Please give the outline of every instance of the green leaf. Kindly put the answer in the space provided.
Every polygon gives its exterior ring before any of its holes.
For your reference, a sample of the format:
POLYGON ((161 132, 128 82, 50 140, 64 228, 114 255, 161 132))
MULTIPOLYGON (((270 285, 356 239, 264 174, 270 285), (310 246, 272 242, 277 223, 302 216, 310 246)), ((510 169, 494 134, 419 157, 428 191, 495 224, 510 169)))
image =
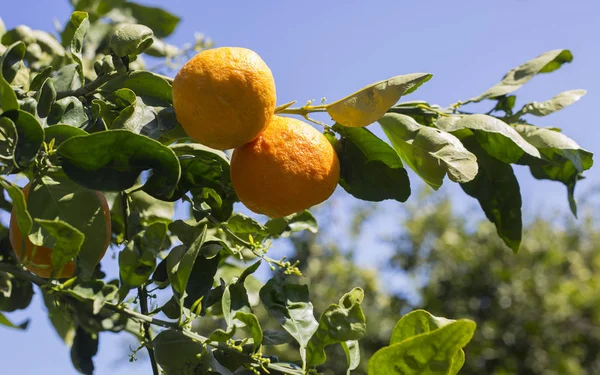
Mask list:
POLYGON ((33 221, 27 209, 27 202, 23 193, 20 187, 0 177, 0 184, 6 191, 11 199, 14 212, 17 218, 17 224, 22 234, 25 235, 29 234, 31 231, 33 221))
POLYGON ((240 312, 252 313, 245 284, 246 279, 257 270, 261 263, 261 261, 259 260, 244 270, 238 279, 233 283, 225 287, 222 298, 222 304, 223 316, 228 328, 231 328, 234 324, 242 327, 246 326, 243 322, 239 321, 235 318, 237 312, 242 311, 240 312))
POLYGON ((225 226, 239 237, 245 240, 249 240, 249 237, 252 236, 254 240, 261 241, 268 236, 269 233, 266 227, 249 217, 240 213, 236 213, 228 219, 228 221, 224 223, 225 226))
MULTIPOLYGON (((182 170, 181 178, 173 194, 169 196, 161 196, 149 188, 147 191, 156 198, 173 201, 179 199, 191 189, 198 200, 204 194, 204 189, 212 189, 217 196, 221 199, 220 206, 232 207, 237 198, 231 182, 229 161, 227 157, 223 152, 210 149, 199 144, 194 143, 190 144, 180 144, 171 146, 171 148, 179 158, 182 170)), ((221 218, 228 219, 231 213, 222 214, 221 218)))
POLYGON ((264 225, 268 231, 270 236, 274 238, 283 237, 287 237, 292 233, 307 230, 313 233, 318 233, 318 225, 316 220, 310 211, 306 210, 281 218, 271 219, 264 225))
POLYGON ((110 303, 118 296, 118 287, 113 284, 107 284, 100 280, 91 280, 75 284, 72 288, 67 289, 63 289, 62 293, 68 294, 81 301, 92 301, 92 312, 95 316, 99 313, 106 303, 110 303))
POLYGON ((169 280, 173 288, 180 296, 184 295, 195 261, 206 238, 207 227, 205 225, 201 232, 190 246, 182 248, 186 251, 171 251, 167 257, 167 271, 169 278, 169 280))
POLYGON ((359 343, 356 339, 351 341, 347 341, 340 343, 346 355, 348 363, 347 375, 350 375, 352 370, 355 370, 359 366, 360 362, 360 352, 359 343))
POLYGON ((47 117, 50 112, 52 106, 56 100, 57 94, 53 82, 52 78, 47 78, 43 83, 37 97, 38 104, 37 107, 37 112, 40 117, 43 118, 47 117))
POLYGON ((339 158, 341 171, 340 184, 347 192, 357 198, 369 201, 381 201, 387 199, 393 199, 404 203, 411 194, 410 185, 407 172, 403 167, 401 159, 393 148, 366 129, 356 128, 348 128, 335 124, 332 128, 342 136, 335 148, 339 158))
POLYGON ((43 290, 42 291, 43 300, 48 313, 48 317, 58 335, 65 343, 69 347, 71 347, 75 336, 75 323, 71 318, 67 312, 67 307, 59 298, 55 298, 55 296, 43 290))
POLYGON ((177 184, 180 174, 180 168, 178 160, 172 150, 158 142, 144 136, 138 135, 126 130, 112 130, 95 133, 85 136, 72 137, 61 144, 57 150, 57 154, 63 158, 62 165, 68 177, 85 187, 97 190, 110 191, 121 191, 134 186, 141 172, 148 169, 154 171, 145 184, 153 186, 153 190, 169 196, 177 184))
POLYGON ((398 76, 372 84, 346 97, 326 106, 328 114, 337 122, 344 126, 353 127, 364 127, 376 121, 384 115, 401 97, 414 91, 421 85, 431 79, 432 75, 427 73, 415 73, 411 74, 398 76))
POLYGON ((181 19, 178 17, 161 8, 144 6, 144 5, 128 2, 124 4, 124 8, 130 11, 132 16, 136 19, 138 23, 145 25, 151 28, 156 36, 163 38, 171 34, 175 29, 181 19))
POLYGON ((89 120, 84 108, 83 104, 78 98, 71 96, 59 100, 53 103, 47 118, 48 125, 53 125, 61 123, 64 124, 79 128, 85 128, 89 124, 89 120))
POLYGON ((13 110, 18 110, 19 106, 16 95, 9 83, 2 77, 0 77, 0 115, 1 113, 13 110))
MULTIPOLYGON (((92 275, 107 246, 107 236, 109 236, 109 229, 105 219, 100 199, 97 192, 80 186, 68 179, 59 172, 52 172, 35 181, 32 185, 28 196, 28 207, 32 217, 36 219, 29 236, 30 241, 39 246, 44 246, 56 249, 58 242, 67 240, 68 236, 64 238, 55 237, 64 229, 68 234, 71 230, 70 226, 77 230, 71 234, 74 236, 72 246, 77 246, 79 236, 77 232, 82 233, 82 240, 81 250, 77 259, 77 266, 80 270, 80 276, 86 279, 92 275), (56 219, 69 225, 50 224, 56 219), (56 228, 50 228, 51 225, 56 228)), ((75 252, 75 248, 70 248, 71 252, 75 252)), ((59 268, 52 259, 55 268, 59 268)), ((72 255, 69 251, 64 256, 72 255)), ((53 257, 56 251, 52 251, 53 257)))
POLYGON ((57 73, 53 78, 54 85, 57 92, 65 92, 75 88, 76 83, 75 78, 78 68, 78 64, 68 64, 59 69, 57 73))
POLYGON ((196 341, 186 336, 180 331, 168 329, 163 331, 156 336, 152 342, 153 347, 156 355, 156 360, 166 374, 173 374, 192 375, 199 364, 201 354, 204 350, 204 344, 196 341))
POLYGON ((470 99, 466 102, 478 102, 487 99, 496 98, 508 94, 517 90, 539 73, 549 73, 559 68, 565 63, 571 63, 573 56, 569 50, 562 50, 558 49, 547 52, 513 69, 507 73, 500 82, 480 95, 470 99))
POLYGON ((292 343, 294 339, 287 331, 281 330, 264 330, 263 333, 263 338, 262 345, 267 346, 274 346, 279 345, 288 344, 292 343))
POLYGON ((495 98, 497 102, 494 108, 494 111, 504 111, 507 115, 511 115, 513 113, 513 109, 516 102, 516 96, 514 95, 505 95, 495 98))
POLYGON ((65 124, 57 124, 45 128, 44 131, 45 142, 50 143, 53 139, 55 147, 57 147, 66 140, 76 136, 84 136, 89 134, 82 129, 65 124))
POLYGON ((52 78, 53 73, 54 71, 52 66, 47 66, 36 75, 34 76, 32 81, 30 85, 30 90, 33 91, 37 91, 40 89, 47 78, 52 78))
POLYGON ((75 258, 79 254, 86 235, 71 225, 61 220, 48 220, 35 218, 35 223, 45 230, 47 233, 55 239, 51 256, 53 268, 53 274, 58 275, 62 275, 62 270, 67 263, 75 258))
POLYGON ((29 113, 21 110, 12 111, 6 112, 2 115, 12 120, 15 125, 18 136, 17 146, 15 150, 14 160, 16 165, 27 167, 37 157, 38 153, 42 146, 44 138, 44 132, 41 125, 35 117, 29 113))
POLYGON ((315 366, 324 363, 326 359, 324 348, 329 345, 349 341, 359 340, 364 335, 366 328, 366 319, 360 304, 364 297, 364 291, 360 288, 355 288, 347 293, 340 299, 339 304, 332 304, 324 311, 320 318, 318 328, 308 343, 306 351, 306 361, 309 366, 315 366))
MULTIPOLYGON (((14 164, 14 155, 17 145, 18 137, 16 128, 13 122, 9 118, 5 117, 0 117, 0 156, 6 161, 0 162, 0 165, 5 163, 7 173, 9 173, 15 165, 14 164)), ((1 170, 5 168, 0 167, 1 170)))
MULTIPOLYGON (((445 326, 456 321, 454 320, 434 316, 425 310, 415 310, 403 316, 394 327, 390 340, 390 345, 394 345, 418 335, 431 332, 437 329, 445 326)), ((452 362, 452 370, 449 374, 457 374, 464 363, 464 352, 461 348, 453 357, 452 362)))
POLYGON ((64 57, 65 53, 64 48, 53 35, 45 31, 41 30, 31 30, 31 35, 35 40, 35 41, 40 47, 42 51, 50 55, 64 57))
POLYGON ((478 169, 476 157, 463 146, 459 139, 451 134, 433 128, 422 126, 409 116, 393 113, 389 113, 382 117, 379 121, 383 130, 400 156, 428 185, 437 190, 442 184, 444 177, 446 173, 451 181, 461 183, 471 181, 477 174, 478 169))
POLYGON ((257 317, 254 314, 241 311, 237 311, 234 318, 242 322, 249 329, 253 339, 254 353, 257 353, 260 349, 263 338, 263 332, 257 317))
POLYGON ((26 45, 22 42, 15 42, 6 48, 6 49, 0 58, 0 72, 5 81, 10 84, 14 80, 17 75, 18 71, 22 68, 23 64, 22 61, 25 55, 26 49, 26 45))
POLYGON ((210 258, 201 254, 205 249, 201 249, 199 254, 195 261, 189 277, 185 291, 186 291, 186 297, 184 301, 184 307, 191 309, 195 302, 201 299, 202 303, 202 314, 207 309, 206 300, 213 285, 214 279, 220 264, 221 258, 218 253, 210 258))
POLYGON ((173 107, 169 107, 150 105, 156 102, 153 98, 143 97, 137 97, 132 90, 123 88, 116 91, 114 96, 128 104, 110 124, 110 128, 115 129, 126 129, 136 133, 144 135, 157 140, 174 130, 178 125, 173 107))
MULTIPOLYGON (((134 236, 132 240, 128 242, 126 248, 119 253, 119 267, 121 283, 126 289, 129 289, 143 285, 150 277, 156 266, 156 257, 162 249, 167 236, 167 225, 162 222, 154 222, 147 227, 142 231, 134 236)), ((176 251, 176 248, 170 251, 176 251)))
POLYGON ((309 293, 307 285, 299 285, 286 283, 276 279, 270 279, 260 290, 259 294, 262 302, 271 317, 277 320, 282 327, 300 344, 303 361, 305 360, 305 349, 310 339, 318 328, 318 323, 313 314, 313 306, 309 298, 309 293))
POLYGON ((221 329, 216 329, 211 333, 209 337, 208 336, 209 341, 218 342, 225 342, 229 340, 235 335, 236 331, 236 326, 233 326, 231 330, 227 331, 225 331, 221 329))
POLYGON ((177 46, 169 44, 158 38, 154 37, 154 42, 150 46, 145 52, 147 55, 155 57, 172 57, 177 55, 181 52, 177 46))
POLYGON ((126 88, 131 90, 138 96, 151 97, 166 103, 172 103, 172 93, 171 84, 162 77, 151 72, 137 70, 139 71, 130 71, 125 75, 114 78, 100 88, 104 94, 110 94, 122 88, 126 88))
POLYGON ((580 178, 581 174, 592 167, 593 163, 593 154, 581 148, 576 142, 559 132, 550 129, 537 127, 529 125, 515 125, 515 128, 524 138, 538 149, 543 157, 545 163, 529 165, 532 175, 538 179, 545 179, 559 181, 566 185, 568 189, 568 196, 571 210, 576 217, 577 209, 574 197, 574 191, 576 183, 580 178))
POLYGON ((131 56, 136 56, 144 52, 153 42, 153 31, 146 26, 137 24, 124 24, 116 29, 111 36, 109 42, 109 46, 111 50, 115 55, 120 57, 131 56))
POLYGON ((25 309, 30 305, 34 294, 33 286, 30 281, 18 278, 7 272, 0 271, 0 311, 12 312, 25 309))
POLYGON ((24 321, 23 323, 17 324, 12 323, 1 311, 0 313, 0 325, 7 326, 5 327, 13 328, 21 330, 25 330, 29 324, 29 320, 24 321))
POLYGON ((88 14, 86 12, 76 11, 71 14, 70 19, 61 35, 62 45, 65 47, 70 47, 71 53, 78 66, 78 70, 82 83, 84 80, 82 58, 83 40, 90 26, 90 22, 88 18, 88 14))
POLYGON ((97 354, 98 348, 98 334, 92 334, 80 327, 77 327, 70 353, 72 362, 76 370, 85 375, 92 375, 94 370, 93 357, 97 354))
POLYGON ((500 161, 486 153, 480 146, 474 136, 463 140, 469 150, 476 154, 479 167, 479 172, 473 181, 461 184, 462 189, 470 196, 478 200, 486 216, 496 227, 498 234, 505 243, 509 247, 516 253, 519 249, 522 236, 522 225, 521 208, 522 204, 519 184, 510 165, 500 161))
POLYGON ((474 133, 481 147, 490 155, 508 164, 515 163, 519 161, 525 153, 537 159, 541 158, 539 151, 532 145, 525 140, 515 129, 504 122, 494 117, 480 114, 468 115, 459 118, 451 117, 442 118, 438 120, 436 126, 442 130, 448 132, 455 132, 464 129, 469 129, 474 133))
POLYGON ((576 102, 588 92, 585 90, 580 89, 578 90, 571 90, 560 93, 551 99, 543 102, 532 102, 525 105, 520 112, 523 114, 530 114, 536 116, 545 116, 558 111, 576 102))
POLYGON ((442 375, 452 374, 451 370, 455 368, 453 361, 457 352, 465 346, 472 339, 476 324, 472 321, 463 319, 453 322, 431 332, 418 335, 393 345, 378 350, 369 360, 368 375, 387 375, 396 374, 400 375, 424 374, 433 375, 438 374, 442 375))

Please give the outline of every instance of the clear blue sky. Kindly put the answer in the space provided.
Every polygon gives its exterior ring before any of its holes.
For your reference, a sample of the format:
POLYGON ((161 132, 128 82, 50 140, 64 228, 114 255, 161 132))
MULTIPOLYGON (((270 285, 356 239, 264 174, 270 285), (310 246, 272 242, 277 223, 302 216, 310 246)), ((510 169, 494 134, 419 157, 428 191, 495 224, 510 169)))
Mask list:
MULTIPOLYGON (((433 72, 434 78, 406 100, 423 99, 443 106, 479 94, 499 80, 506 71, 548 50, 562 48, 571 49, 574 55, 573 63, 552 74, 539 76, 518 92, 518 105, 531 100, 545 100, 564 90, 582 88, 588 89, 588 95, 572 107, 538 121, 540 125, 561 127, 584 148, 598 152, 598 113, 600 102, 600 49, 598 45, 600 4, 597 0, 563 1, 559 0, 417 1, 259 1, 250 2, 174 0, 166 1, 141 1, 145 4, 168 4, 169 10, 184 18, 169 42, 179 45, 193 41, 194 32, 202 32, 213 38, 219 46, 243 46, 257 51, 270 66, 275 76, 279 103, 325 98, 333 101, 367 84, 396 75, 417 72, 433 72)), ((37 299, 28 311, 9 315, 16 321, 29 317, 33 320, 27 333, 0 328, 0 362, 3 374, 32 375, 42 373, 67 375, 77 373, 72 368, 67 350, 52 329, 37 299)), ((3 0, 1 16, 9 29, 23 23, 37 29, 54 30, 53 18, 63 22, 68 18, 70 7, 66 0, 25 2, 3 0)), ((564 187, 557 183, 535 181, 526 170, 519 169, 525 214, 530 216, 541 210, 567 209, 564 187)), ((105 334, 101 337, 99 354, 96 359, 97 374, 125 375, 150 374, 150 369, 144 360, 130 365, 123 348, 128 342, 113 334, 105 334)), ((442 191, 456 197, 456 203, 468 209, 476 204, 474 200, 465 197, 457 186, 446 181, 442 191)), ((578 187, 579 196, 597 184, 600 173, 596 167, 578 187)), ((387 210, 398 210, 399 203, 387 202, 380 205, 387 210)))

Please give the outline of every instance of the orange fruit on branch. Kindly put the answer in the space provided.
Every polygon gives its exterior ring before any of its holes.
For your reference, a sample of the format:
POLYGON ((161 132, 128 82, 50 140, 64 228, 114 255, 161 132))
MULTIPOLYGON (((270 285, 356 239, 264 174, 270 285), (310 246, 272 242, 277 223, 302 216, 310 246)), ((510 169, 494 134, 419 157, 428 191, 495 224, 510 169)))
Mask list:
MULTIPOLYGON (((44 278, 50 278, 53 270, 52 263, 52 248, 41 246, 35 246, 31 241, 28 236, 24 237, 17 223, 17 217, 13 208, 11 215, 9 229, 9 239, 12 247, 16 255, 25 265, 30 271, 44 278), (23 244, 25 248, 23 252, 23 244)), ((87 202, 92 206, 97 204, 98 210, 102 209, 103 217, 105 223, 106 233, 101 237, 105 238, 103 245, 103 250, 100 256, 97 260, 96 264, 100 262, 110 244, 111 234, 111 222, 110 211, 107 200, 101 192, 94 191, 97 202, 87 202)), ((69 278, 74 276, 76 266, 74 261, 69 261, 63 268, 61 273, 55 277, 59 278, 69 278)), ((31 184, 27 184, 23 189, 24 196, 27 202, 31 187, 31 184)), ((80 230, 88 223, 84 221, 69 223, 80 230)), ((87 246, 85 240, 83 246, 87 246)), ((86 237, 86 241, 91 239, 86 237)))
POLYGON ((222 47, 202 51, 190 60, 180 69, 173 82, 172 90, 174 107, 177 119, 187 134, 196 141, 212 148, 222 150, 235 148, 254 140, 268 125, 276 105, 276 93, 274 79, 270 69, 257 53, 251 50, 237 47, 222 47))
POLYGON ((338 183, 340 174, 339 160, 332 146, 323 134, 305 122, 296 119, 278 116, 273 116, 270 124, 257 139, 234 150, 231 162, 231 175, 233 186, 241 202, 252 211, 274 218, 286 216, 307 209, 328 199, 334 191, 338 183))

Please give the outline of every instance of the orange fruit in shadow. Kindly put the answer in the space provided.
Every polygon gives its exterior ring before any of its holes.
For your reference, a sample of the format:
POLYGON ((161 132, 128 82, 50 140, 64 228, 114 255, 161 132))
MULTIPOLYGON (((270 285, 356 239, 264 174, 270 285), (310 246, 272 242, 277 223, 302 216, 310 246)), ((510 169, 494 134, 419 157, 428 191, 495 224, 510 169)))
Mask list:
POLYGON ((332 195, 339 181, 340 167, 338 158, 333 147, 324 135, 316 129, 303 121, 286 117, 274 116, 267 128, 257 139, 234 150, 231 161, 231 175, 233 186, 241 202, 252 211, 274 218, 282 217, 301 211, 326 200, 332 195))
POLYGON ((269 123, 276 105, 276 95, 275 82, 271 71, 261 57, 252 50, 236 47, 222 47, 202 51, 184 64, 175 77, 172 85, 173 103, 177 119, 187 134, 196 141, 209 147, 222 150, 238 147, 255 139, 269 123))
MULTIPOLYGON (((52 249, 44 246, 36 246, 30 241, 28 237, 24 238, 18 225, 16 215, 13 208, 11 214, 9 230, 9 240, 16 255, 25 265, 30 271, 44 278, 50 278, 53 270, 51 257, 52 253, 52 249), (25 246, 25 254, 22 250, 23 242, 25 246)), ((104 217, 106 224, 106 240, 103 253, 97 261, 100 262, 110 244, 111 234, 111 224, 110 211, 107 200, 101 192, 95 192, 103 211, 104 217)), ((64 267, 60 275, 56 275, 57 278, 69 278, 75 275, 75 261, 69 261, 64 267)), ((23 189, 26 201, 28 196, 31 184, 27 184, 23 189)))

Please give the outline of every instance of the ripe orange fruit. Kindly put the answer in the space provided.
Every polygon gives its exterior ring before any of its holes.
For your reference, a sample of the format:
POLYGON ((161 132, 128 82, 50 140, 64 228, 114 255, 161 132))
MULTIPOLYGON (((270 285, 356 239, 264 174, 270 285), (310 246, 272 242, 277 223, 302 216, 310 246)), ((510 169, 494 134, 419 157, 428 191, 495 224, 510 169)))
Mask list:
POLYGON ((273 116, 271 122, 265 131, 254 141, 234 150, 231 162, 231 175, 233 186, 241 202, 252 211, 274 218, 286 216, 303 210, 322 202, 331 196, 338 184, 340 173, 339 161, 333 147, 322 133, 303 121, 285 117, 273 116))
POLYGON ((223 47, 202 51, 190 60, 180 69, 173 82, 173 103, 177 119, 189 136, 198 142, 212 148, 223 150, 238 147, 255 139, 269 123, 276 104, 276 94, 274 78, 269 68, 257 53, 249 49, 233 47, 223 47))
MULTIPOLYGON (((13 208, 11 214, 9 232, 9 239, 13 249, 18 258, 22 260, 28 260, 25 263, 26 267, 32 272, 43 278, 50 278, 53 269, 51 260, 52 249, 47 247, 39 246, 35 247, 28 237, 24 237, 25 247, 25 254, 22 259, 22 243, 23 238, 22 233, 17 223, 17 219, 13 208)), ((111 232, 111 224, 110 211, 107 200, 101 192, 96 192, 100 204, 103 210, 106 226, 106 241, 104 245, 104 251, 98 261, 99 263, 110 244, 111 232)), ((73 276, 75 272, 75 263, 70 260, 64 267, 60 275, 55 276, 58 278, 69 278, 73 276)), ((27 184, 23 189, 26 201, 28 196, 31 184, 27 184)))

